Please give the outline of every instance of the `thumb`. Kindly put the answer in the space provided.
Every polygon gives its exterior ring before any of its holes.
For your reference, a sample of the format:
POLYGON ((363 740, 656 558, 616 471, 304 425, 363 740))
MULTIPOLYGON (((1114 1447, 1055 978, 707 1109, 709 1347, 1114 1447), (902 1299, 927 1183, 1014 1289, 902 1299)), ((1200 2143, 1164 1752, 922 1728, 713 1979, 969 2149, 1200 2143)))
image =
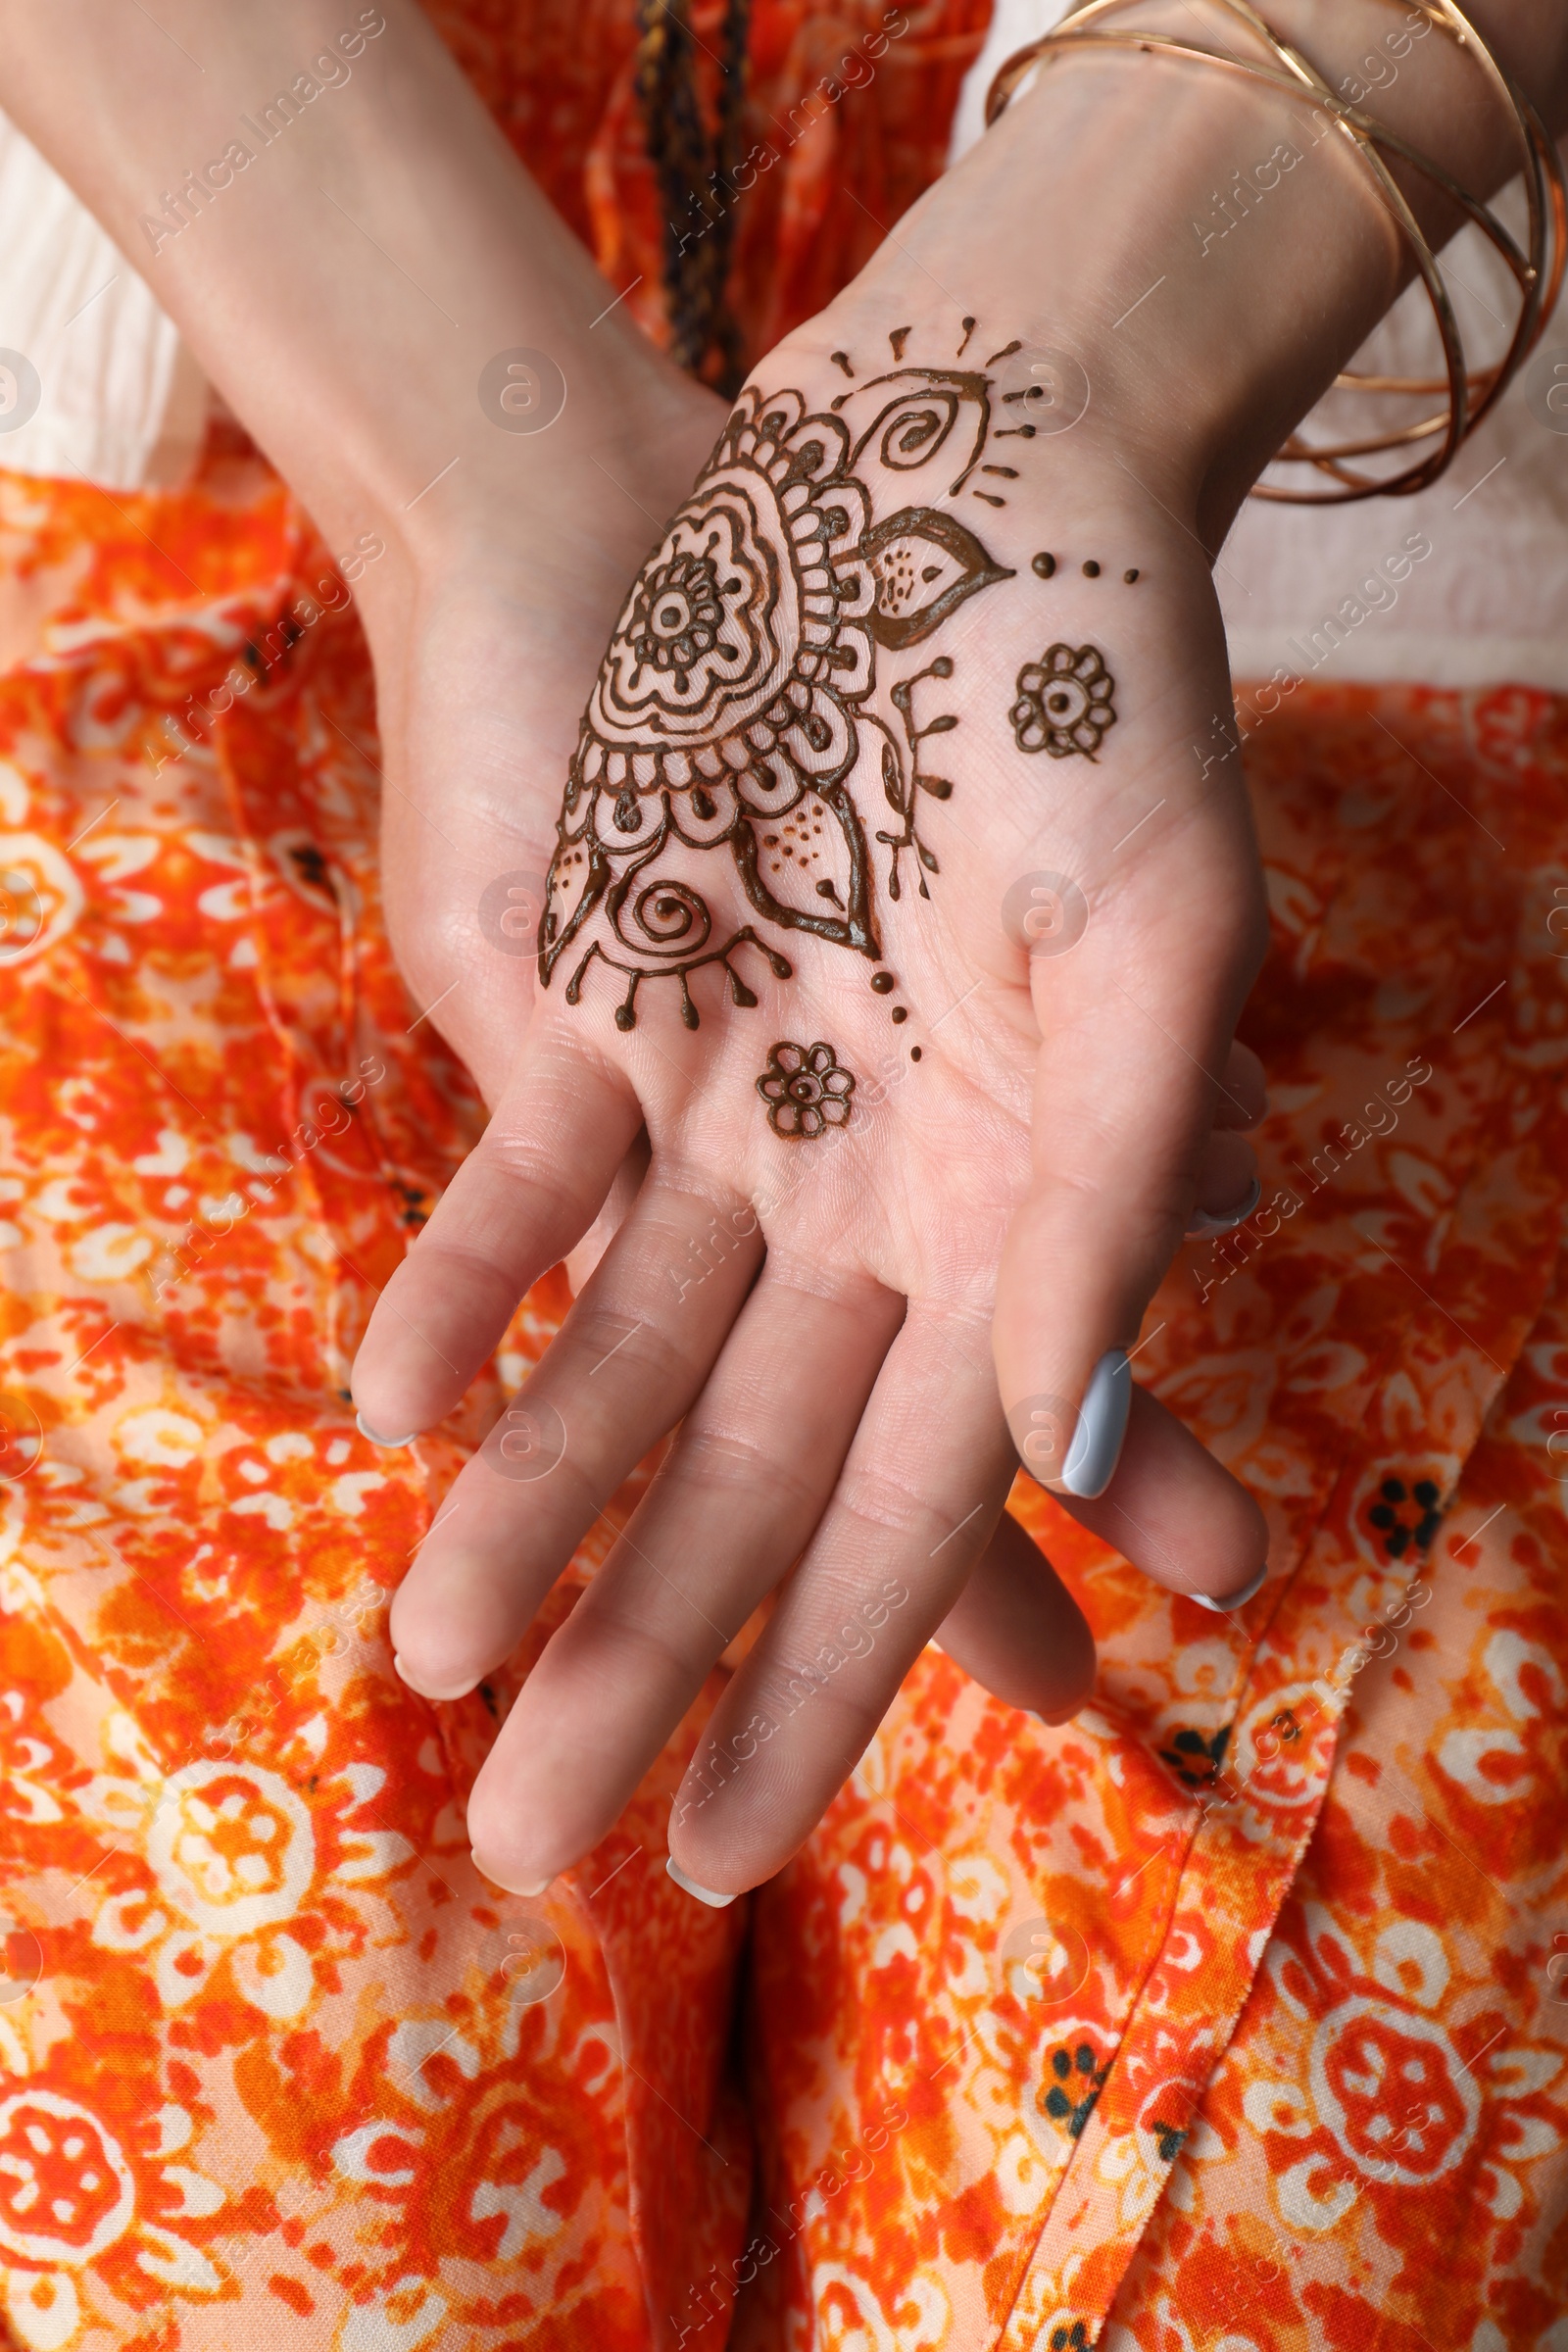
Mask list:
POLYGON ((1229 1041, 1266 937, 1260 875, 1245 813, 1235 808, 1195 817, 1173 842, 1156 846, 1125 884, 1095 899, 1064 884, 1067 918, 1030 941, 1030 984, 1042 1037, 1034 1077, 1030 1182, 1009 1229, 1001 1269, 994 1340, 1002 1398, 1020 1458, 1042 1485, 1085 1497, 1102 1492, 1116 1466, 1132 1390, 1126 1359, 1151 1298, 1180 1243, 1191 1214, 1215 1115, 1226 1099, 1229 1041))

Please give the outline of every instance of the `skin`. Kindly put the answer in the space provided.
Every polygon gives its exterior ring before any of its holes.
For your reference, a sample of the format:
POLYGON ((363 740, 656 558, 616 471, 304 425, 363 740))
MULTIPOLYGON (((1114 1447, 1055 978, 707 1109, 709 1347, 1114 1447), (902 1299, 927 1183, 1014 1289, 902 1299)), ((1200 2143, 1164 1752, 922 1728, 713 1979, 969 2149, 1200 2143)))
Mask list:
MULTIPOLYGON (((574 1009, 481 938, 474 909, 496 873, 545 870, 578 718, 631 579, 698 467, 724 412, 644 345, 479 112, 416 12, 394 6, 352 79, 143 268, 211 374, 338 545, 379 527, 391 551, 364 588, 386 760, 385 892, 400 961, 495 1105, 491 1128, 382 1300, 355 1375, 368 1423, 401 1434, 450 1410, 529 1281, 574 1248, 579 1303, 530 1391, 570 1432, 559 1470, 522 1482, 471 1464, 397 1596, 392 1627, 406 1680, 429 1692, 466 1686, 508 1651, 624 1469, 679 1420, 666 1468, 589 1593, 543 1656, 475 1788, 469 1821, 481 1864, 507 1886, 534 1887, 594 1843, 757 1598, 779 1595, 674 1808, 671 1852, 698 1883, 728 1894, 780 1866, 852 1768, 918 1646, 934 1633, 1003 1693, 1062 1715, 1088 1689, 1087 1635, 1072 1602, 999 1513, 1015 1461, 1004 1410, 1050 1396, 1071 1412, 1103 1349, 1128 1345, 1189 1216, 1245 1195, 1258 1074, 1229 1041, 1264 941, 1259 879, 1235 760, 1195 760, 1230 692, 1207 565, 1247 486, 1400 287, 1399 239, 1343 141, 1324 141, 1241 233, 1200 256, 1189 223, 1208 210, 1218 164, 1249 164, 1301 128, 1295 107, 1222 76, 1118 57, 1056 65, 897 229, 857 283, 756 371, 824 407, 844 385, 832 350, 952 353, 959 315, 982 318, 989 351, 1016 336, 1077 353, 1094 390, 1083 423, 1047 444, 982 536, 1015 577, 974 598, 944 632, 954 799, 921 813, 942 864, 930 904, 902 902, 882 944, 929 1054, 808 1179, 788 1185, 754 1085, 774 1039, 825 1037, 862 1074, 901 1037, 846 950, 791 942, 794 978, 721 1017, 713 973, 695 1034, 660 1003, 623 1034, 603 990, 574 1009), (1118 684, 1118 723, 1093 770, 1020 756, 1005 717, 1019 669, 1054 639, 1101 645, 1118 684), (473 397, 486 359, 520 341, 551 351, 573 389, 548 435, 495 433, 473 397), (1071 956, 1026 959, 995 919, 1010 881, 1043 866, 1084 877, 1091 923, 1071 956), (673 1314, 667 1271, 719 1216, 739 1242, 673 1314), (1106 576, 1037 579, 1034 550, 1101 554, 1106 576), (825 1651, 839 1660, 799 1704, 791 1668, 825 1651), (320 186, 339 191, 352 222, 323 216, 320 186), (413 291, 355 233, 396 256, 413 291)), ((148 198, 300 64, 318 31, 294 1, 220 31, 193 0, 105 25, 78 0, 32 11, 5 6, 4 103, 133 254, 148 198)), ((1111 1489, 1076 1513, 1169 1587, 1222 1595, 1249 1582, 1262 1554, 1256 1506, 1152 1399, 1141 1398, 1111 1489)), ((1507 174, 1513 152, 1461 59, 1430 36, 1378 107, 1478 190, 1507 174)), ((1496 0, 1475 16, 1553 124, 1561 124, 1567 33, 1538 0, 1496 0)), ((1378 0, 1320 24, 1300 0, 1300 40, 1334 80, 1395 22, 1378 0)), ((1145 13, 1191 38, 1197 8, 1145 13)), ((1446 223, 1412 179, 1430 234, 1446 223)))

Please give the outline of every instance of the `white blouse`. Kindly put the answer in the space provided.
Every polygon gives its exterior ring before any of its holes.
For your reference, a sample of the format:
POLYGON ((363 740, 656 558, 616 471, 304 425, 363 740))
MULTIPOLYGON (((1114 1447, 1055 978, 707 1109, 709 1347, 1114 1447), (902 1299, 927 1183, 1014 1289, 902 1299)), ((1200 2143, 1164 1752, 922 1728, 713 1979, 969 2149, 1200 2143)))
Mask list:
POLYGON ((0 219, 6 225, 0 249, 0 468, 30 474, 85 478, 113 491, 173 486, 191 469, 205 433, 209 401, 206 378, 144 281, 64 181, 13 124, 0 114, 0 219))

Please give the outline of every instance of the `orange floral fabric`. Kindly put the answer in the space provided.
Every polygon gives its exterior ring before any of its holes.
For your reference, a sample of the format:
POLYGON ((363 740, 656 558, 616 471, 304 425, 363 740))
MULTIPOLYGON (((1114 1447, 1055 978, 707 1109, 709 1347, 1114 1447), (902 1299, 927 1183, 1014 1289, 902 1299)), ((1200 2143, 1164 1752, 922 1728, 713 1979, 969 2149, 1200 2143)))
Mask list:
POLYGON ((755 2089, 769 2212, 734 2342, 750 2352, 796 2340, 1065 2351, 1102 2339, 1120 2352, 1568 2347, 1568 1938, 1559 1801, 1567 1647, 1560 1604, 1568 1441, 1568 1288, 1560 1259, 1568 1023, 1567 707, 1542 694, 1317 688, 1248 749, 1274 916, 1274 949, 1244 1026, 1270 1072, 1262 1203, 1236 1237, 1191 1248, 1153 1305, 1140 1371, 1262 1500, 1271 1523, 1269 1582, 1235 1620, 1159 1593, 1022 1485, 1013 1503, 1077 1588, 1102 1648, 1097 1701, 1064 1733, 1023 1721, 928 1651, 841 1800, 796 1864, 757 1896, 755 2089))
MULTIPOLYGON (((745 154, 732 185, 716 191, 733 214, 736 236, 727 298, 750 360, 826 305, 870 257, 889 228, 940 172, 962 77, 979 53, 991 16, 991 0, 840 0, 828 11, 800 0, 752 0, 745 154)), ((637 10, 621 0, 564 10, 547 0, 425 0, 431 15, 524 161, 646 328, 662 342, 667 332, 662 274, 666 236, 693 226, 666 219, 648 156, 635 84, 637 10)), ((704 97, 713 103, 726 0, 695 0, 690 12, 704 97)))
MULTIPOLYGON (((602 1846, 536 1903, 498 1894, 469 1863, 463 1805, 499 1718, 610 1537, 597 1529, 520 1654, 464 1702, 428 1706, 392 1673, 385 1607, 454 1471, 560 1323, 563 1278, 539 1286, 463 1413, 406 1453, 377 1452, 355 1429, 346 1373, 376 1290, 478 1129, 472 1086, 403 993, 377 912, 374 698, 352 590, 374 549, 326 552, 242 441, 220 430, 185 493, 131 499, 0 475, 0 572, 42 617, 35 648, 0 677, 0 2323, 18 2352, 1068 2352, 1100 2340, 1121 2352, 1568 2352, 1568 1924, 1561 1825, 1568 1295, 1561 1259, 1568 1016, 1568 703, 1536 693, 1303 688, 1248 747, 1276 929, 1245 1028, 1270 1070, 1264 1200, 1238 1236, 1191 1247, 1153 1308, 1138 1370, 1260 1495, 1271 1520, 1270 1579, 1235 1620, 1167 1597, 1023 1485, 1013 1502, 1078 1590, 1102 1647, 1095 1703, 1054 1732, 998 1703, 928 1649, 850 1785, 795 1862, 749 1904, 710 1913, 663 1875, 666 1816, 705 1700, 602 1846), (179 719, 235 675, 250 681, 211 736, 179 719)), ((560 26, 469 7, 451 36, 568 213, 637 222, 623 19, 560 26)), ((837 157, 766 201, 825 221, 884 154, 907 190, 936 168, 951 91, 973 26, 910 11, 929 52, 899 102, 886 74, 825 115, 837 157)), ((788 323, 858 257, 825 234, 757 295, 756 318, 788 323)), ((762 10, 760 55, 805 58, 822 27, 762 10)))

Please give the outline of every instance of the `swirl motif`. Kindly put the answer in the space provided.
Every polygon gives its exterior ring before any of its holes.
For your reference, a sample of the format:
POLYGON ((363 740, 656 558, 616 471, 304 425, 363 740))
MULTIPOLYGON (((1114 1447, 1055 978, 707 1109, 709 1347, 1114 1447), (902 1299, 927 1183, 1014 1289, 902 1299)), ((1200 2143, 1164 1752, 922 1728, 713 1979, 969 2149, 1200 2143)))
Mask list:
POLYGON ((882 464, 892 470, 905 470, 923 466, 947 437, 956 421, 958 405, 956 396, 950 392, 933 399, 924 399, 902 408, 883 429, 878 452, 882 464))
POLYGON ((622 920, 624 906, 615 912, 615 928, 628 946, 651 946, 660 953, 685 953, 690 948, 702 949, 710 935, 711 919, 706 904, 694 890, 680 882, 667 881, 649 885, 638 894, 631 911, 640 939, 628 938, 622 920))

